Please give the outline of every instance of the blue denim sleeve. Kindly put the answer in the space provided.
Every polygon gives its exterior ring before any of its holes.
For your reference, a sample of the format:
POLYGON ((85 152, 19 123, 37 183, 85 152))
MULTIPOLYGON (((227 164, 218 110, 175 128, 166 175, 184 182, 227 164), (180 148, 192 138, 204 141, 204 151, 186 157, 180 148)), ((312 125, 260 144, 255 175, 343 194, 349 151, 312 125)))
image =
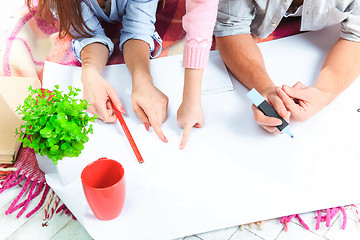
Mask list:
POLYGON ((82 8, 82 12, 83 18, 87 26, 94 31, 94 35, 90 38, 81 38, 72 40, 72 48, 74 52, 77 59, 81 62, 81 59, 80 54, 82 49, 86 46, 92 43, 97 42, 101 43, 108 47, 109 53, 109 57, 112 53, 114 48, 114 45, 110 39, 106 36, 102 27, 98 19, 94 13, 91 9, 86 3, 82 2, 81 4, 82 8))
MULTIPOLYGON (((125 42, 130 39, 136 39, 141 40, 149 44, 150 52, 154 52, 155 45, 154 40, 159 43, 161 47, 161 39, 155 30, 156 12, 158 0, 130 0, 127 2, 125 14, 123 17, 122 22, 123 27, 121 30, 120 42, 119 47, 122 52, 122 47, 125 42)), ((156 57, 161 52, 161 48, 155 56, 149 56, 156 57)))

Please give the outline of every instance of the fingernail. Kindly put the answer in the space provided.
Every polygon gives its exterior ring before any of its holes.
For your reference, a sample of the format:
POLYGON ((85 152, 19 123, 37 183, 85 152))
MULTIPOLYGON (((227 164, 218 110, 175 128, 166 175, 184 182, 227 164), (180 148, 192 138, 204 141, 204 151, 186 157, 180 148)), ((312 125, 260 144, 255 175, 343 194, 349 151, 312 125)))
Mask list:
POLYGON ((162 141, 166 143, 169 141, 167 139, 164 135, 162 141))
POLYGON ((179 147, 180 150, 184 148, 183 144, 182 146, 181 144, 179 147))
POLYGON ((150 127, 148 123, 146 122, 145 121, 144 125, 147 131, 149 131, 149 127, 150 127))
POLYGON ((121 113, 126 114, 127 114, 124 108, 122 107, 121 106, 120 111, 121 113))

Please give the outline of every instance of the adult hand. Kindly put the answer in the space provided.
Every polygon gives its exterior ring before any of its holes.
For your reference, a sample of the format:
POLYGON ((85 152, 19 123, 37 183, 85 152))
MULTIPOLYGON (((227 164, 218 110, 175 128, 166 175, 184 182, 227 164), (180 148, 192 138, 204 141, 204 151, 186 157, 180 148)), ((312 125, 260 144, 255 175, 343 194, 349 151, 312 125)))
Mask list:
POLYGON ((143 84, 135 86, 133 86, 131 97, 132 101, 132 106, 134 111, 144 125, 147 131, 151 125, 158 136, 163 142, 168 142, 161 128, 162 123, 166 120, 167 114, 168 98, 158 89, 152 84, 152 81, 143 81, 143 84))
POLYGON ((283 85, 282 88, 277 88, 278 94, 288 110, 291 112, 291 120, 296 121, 303 122, 307 120, 314 115, 331 102, 331 94, 323 91, 315 87, 307 87, 301 83, 301 87, 296 86, 290 87, 286 85, 283 85))
POLYGON ((180 106, 177 112, 177 120, 179 124, 183 129, 182 139, 181 140, 179 148, 182 149, 184 148, 186 144, 190 134, 190 132, 193 127, 200 128, 204 126, 205 120, 204 114, 202 109, 201 104, 195 104, 183 102, 180 106))
POLYGON ((112 107, 111 101, 114 105, 120 112, 125 113, 125 111, 122 106, 122 104, 116 93, 115 89, 96 71, 91 69, 83 69, 81 77, 83 85, 83 98, 89 101, 90 104, 88 108, 88 112, 95 114, 101 119, 105 122, 112 122, 116 121, 116 116, 112 107))
MULTIPOLYGON (((288 122, 289 122, 290 118, 290 112, 288 112, 284 104, 278 95, 275 87, 265 89, 261 94, 284 120, 288 122)), ((252 105, 252 109, 254 114, 255 121, 260 125, 266 130, 269 132, 280 133, 276 126, 278 126, 282 124, 282 122, 279 118, 269 117, 263 114, 259 109, 254 106, 256 105, 252 105)))

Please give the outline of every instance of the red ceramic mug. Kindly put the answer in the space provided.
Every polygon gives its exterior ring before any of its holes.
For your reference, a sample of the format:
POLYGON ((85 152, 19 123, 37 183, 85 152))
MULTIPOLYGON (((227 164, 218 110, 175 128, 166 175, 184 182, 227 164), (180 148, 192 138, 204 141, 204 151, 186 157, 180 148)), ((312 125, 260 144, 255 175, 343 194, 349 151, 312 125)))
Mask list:
POLYGON ((89 205, 95 216, 102 220, 111 220, 119 216, 124 206, 126 189, 125 185, 124 168, 120 163, 114 160, 105 158, 101 158, 86 166, 81 173, 81 178, 84 192, 89 205))

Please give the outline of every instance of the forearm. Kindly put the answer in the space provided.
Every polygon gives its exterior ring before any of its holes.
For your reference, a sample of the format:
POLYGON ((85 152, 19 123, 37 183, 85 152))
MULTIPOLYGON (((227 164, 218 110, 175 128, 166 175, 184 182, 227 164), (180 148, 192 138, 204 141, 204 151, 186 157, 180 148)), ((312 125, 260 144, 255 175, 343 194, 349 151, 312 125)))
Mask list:
POLYGON ((132 76, 132 87, 131 100, 133 109, 147 130, 151 126, 160 139, 164 142, 168 142, 164 134, 161 129, 161 124, 166 120, 167 114, 168 98, 158 89, 154 86, 150 72, 150 64, 149 55, 150 49, 149 44, 141 40, 129 39, 123 45, 123 53, 126 65, 127 65, 128 69, 132 76))
POLYGON ((103 44, 96 42, 95 42, 84 47, 81 52, 82 66, 83 71, 95 71, 100 74, 103 70, 104 66, 105 66, 109 55, 109 51, 107 47, 103 44))
POLYGON ((152 83, 152 79, 150 73, 149 58, 149 54, 150 50, 149 45, 145 42, 141 40, 130 39, 124 43, 123 48, 123 53, 126 64, 132 76, 132 80, 133 88, 141 84, 148 83, 152 83))
POLYGON ((243 34, 239 35, 236 35, 216 38, 217 46, 220 52, 222 58, 225 64, 235 77, 237 79, 249 89, 254 88, 261 92, 269 88, 275 88, 274 84, 270 78, 267 73, 261 52, 256 43, 250 34, 243 34))
POLYGON ((324 92, 328 94, 329 100, 328 98, 329 103, 338 95, 353 83, 355 79, 359 76, 360 72, 360 43, 348 41, 349 40, 339 39, 334 45, 330 51, 324 63, 317 81, 315 84, 315 87, 324 92))
POLYGON ((108 47, 99 42, 95 42, 90 44, 86 46, 81 50, 82 68, 81 80, 83 84, 83 98, 89 101, 89 112, 96 114, 105 122, 113 122, 116 120, 116 116, 113 114, 113 110, 109 100, 121 111, 124 111, 121 102, 116 93, 115 89, 103 78, 101 74, 106 63, 109 55, 108 47))
POLYGON ((185 71, 184 85, 183 96, 183 102, 188 101, 195 104, 200 104, 201 102, 201 85, 203 73, 203 69, 194 69, 186 68, 185 71))

